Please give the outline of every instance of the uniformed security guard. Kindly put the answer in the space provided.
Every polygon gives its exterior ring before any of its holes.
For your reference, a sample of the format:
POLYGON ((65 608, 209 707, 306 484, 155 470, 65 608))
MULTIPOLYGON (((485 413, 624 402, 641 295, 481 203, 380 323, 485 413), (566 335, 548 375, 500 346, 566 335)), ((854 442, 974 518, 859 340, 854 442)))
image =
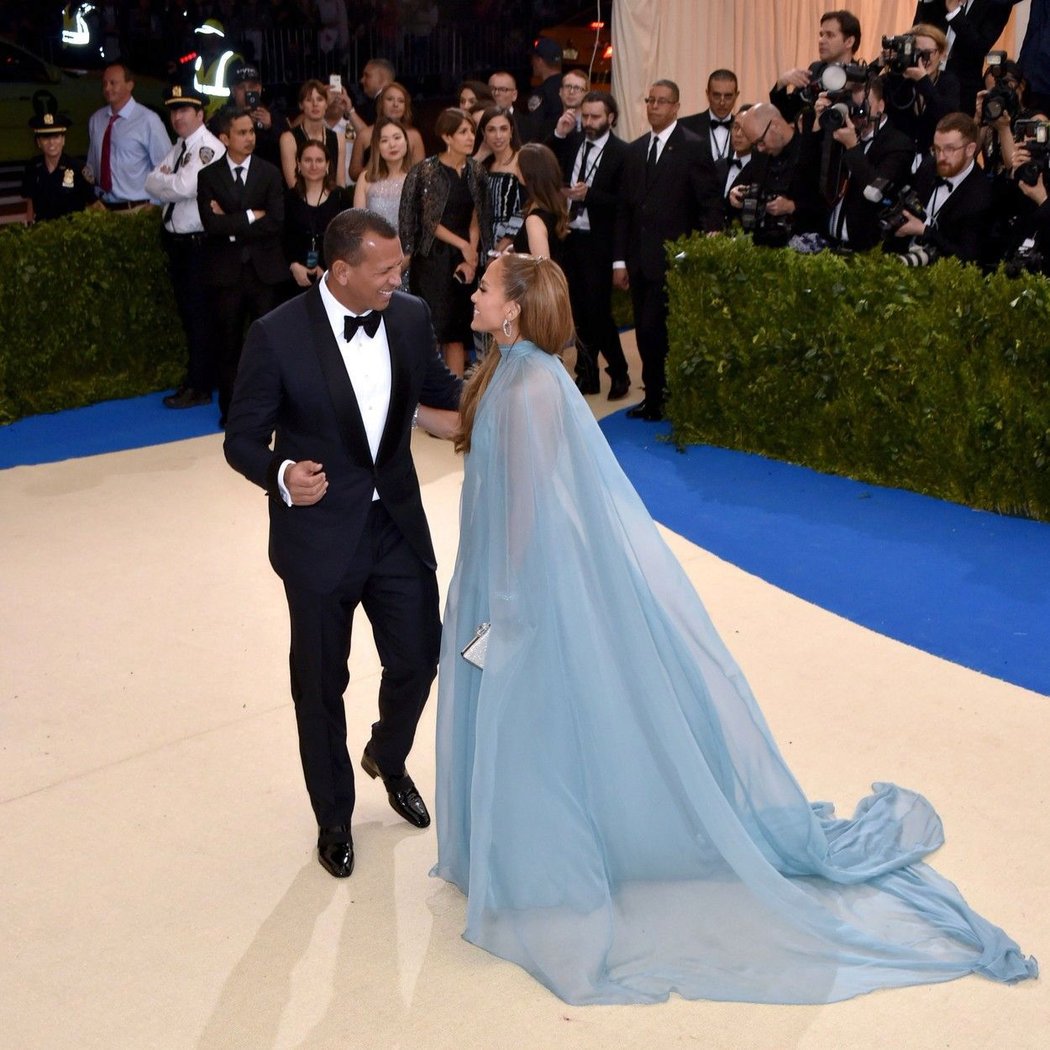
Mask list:
POLYGON ((526 104, 533 128, 534 140, 542 142, 551 134, 564 108, 559 94, 562 75, 562 47, 550 37, 541 36, 536 39, 531 55, 533 77, 539 80, 538 86, 531 91, 526 104))
POLYGON ((30 161, 25 169, 20 195, 28 201, 28 222, 51 220, 82 210, 94 199, 94 190, 81 174, 81 166, 64 152, 65 136, 71 124, 68 117, 48 111, 38 112, 29 122, 35 136, 35 142, 42 155, 30 161))
POLYGON ((201 280, 201 260, 205 239, 197 205, 197 180, 200 170, 225 154, 224 146, 204 125, 205 98, 202 94, 177 85, 171 88, 165 101, 172 127, 178 139, 161 164, 148 174, 145 185, 150 196, 163 202, 163 239, 167 252, 174 295, 188 344, 188 363, 185 379, 174 393, 164 398, 164 404, 171 409, 187 408, 210 403, 214 384, 214 359, 206 293, 201 280))
POLYGON ((193 89, 206 98, 205 116, 209 118, 230 101, 231 90, 230 81, 233 70, 244 63, 243 56, 226 46, 224 26, 217 19, 209 18, 194 30, 198 53, 194 66, 193 89))

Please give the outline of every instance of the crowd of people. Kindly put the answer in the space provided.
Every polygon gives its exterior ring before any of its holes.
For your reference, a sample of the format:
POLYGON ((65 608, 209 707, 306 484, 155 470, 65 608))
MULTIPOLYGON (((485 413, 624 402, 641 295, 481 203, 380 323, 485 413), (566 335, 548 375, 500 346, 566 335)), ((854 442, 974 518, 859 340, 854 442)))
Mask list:
POLYGON ((758 244, 807 251, 887 251, 916 266, 950 255, 980 265, 1050 273, 1050 207, 1047 203, 1050 87, 1045 80, 1047 5, 1034 4, 1020 61, 987 51, 1002 32, 1012 4, 983 0, 920 0, 913 25, 867 48, 878 57, 861 63, 861 24, 849 10, 829 10, 818 23, 816 62, 779 73, 766 100, 742 100, 734 72, 718 68, 707 78, 707 110, 681 116, 678 84, 668 77, 654 80, 644 101, 650 130, 630 145, 616 137, 617 103, 608 92, 591 90, 585 70, 563 67, 560 46, 540 36, 531 53, 534 88, 520 103, 516 77, 505 69, 463 84, 432 130, 441 149, 427 158, 410 97, 389 60, 374 58, 364 68, 357 105, 342 84, 309 79, 299 90, 299 113, 287 118, 265 104, 259 70, 247 63, 233 70, 229 107, 207 121, 208 101, 190 88, 174 88, 165 102, 177 140, 174 146, 157 115, 135 101, 130 68, 115 62, 103 74, 104 107, 91 118, 89 162, 83 170, 61 150, 66 123, 58 112, 39 113, 33 127, 41 153, 27 171, 24 191, 38 220, 90 205, 114 210, 161 205, 176 294, 192 350, 186 380, 169 400, 173 408, 200 404, 217 388, 224 418, 245 322, 318 280, 324 270, 323 233, 331 217, 354 202, 396 220, 405 252, 404 285, 429 303, 447 365, 459 376, 472 364, 469 294, 494 253, 516 251, 554 258, 566 271, 577 333, 576 380, 584 394, 598 393, 603 363, 613 401, 627 396, 630 383, 611 307, 613 287, 630 291, 646 394, 628 415, 652 421, 662 418, 667 346, 664 242, 696 229, 713 233, 742 226, 758 244), (197 191, 197 171, 222 161, 232 177, 238 165, 246 186, 224 204, 197 191), (222 336, 199 348, 200 328, 189 316, 202 299, 194 281, 206 283, 222 336), (260 177, 272 164, 280 170, 259 200, 260 177))

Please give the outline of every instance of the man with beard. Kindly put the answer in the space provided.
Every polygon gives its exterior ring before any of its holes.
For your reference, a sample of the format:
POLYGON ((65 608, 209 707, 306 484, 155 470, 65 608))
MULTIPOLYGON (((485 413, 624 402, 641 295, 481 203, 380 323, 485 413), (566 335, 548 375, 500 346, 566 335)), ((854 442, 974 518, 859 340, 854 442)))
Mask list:
POLYGON ((905 221, 893 234, 900 246, 911 237, 910 249, 918 249, 914 256, 923 263, 933 256, 955 256, 964 261, 976 262, 982 259, 984 243, 988 240, 988 223, 993 202, 991 185, 975 162, 980 130, 973 118, 963 113, 951 113, 938 122, 934 136, 933 155, 924 161, 915 176, 914 188, 919 199, 925 203, 926 217, 922 219, 905 210, 905 221))
POLYGON ((622 399, 629 390, 628 368, 612 313, 612 285, 610 275, 615 248, 616 217, 627 145, 612 132, 618 116, 618 104, 608 92, 592 91, 585 95, 580 106, 581 132, 575 131, 576 113, 566 108, 549 143, 561 163, 570 209, 570 233, 565 243, 563 259, 578 342, 576 384, 585 395, 599 393, 598 356, 604 357, 611 380, 608 400, 622 399))

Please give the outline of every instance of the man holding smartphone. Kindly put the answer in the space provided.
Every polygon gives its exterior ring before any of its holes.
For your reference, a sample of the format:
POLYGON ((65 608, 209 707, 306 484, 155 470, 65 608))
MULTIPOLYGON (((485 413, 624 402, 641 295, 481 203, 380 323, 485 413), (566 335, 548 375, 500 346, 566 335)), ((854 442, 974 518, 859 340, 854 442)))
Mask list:
POLYGON ((287 121, 281 113, 275 111, 263 101, 263 87, 258 66, 243 64, 234 69, 232 76, 231 97, 236 108, 249 111, 254 125, 256 142, 254 154, 279 167, 280 163, 279 139, 282 132, 288 129, 287 121))

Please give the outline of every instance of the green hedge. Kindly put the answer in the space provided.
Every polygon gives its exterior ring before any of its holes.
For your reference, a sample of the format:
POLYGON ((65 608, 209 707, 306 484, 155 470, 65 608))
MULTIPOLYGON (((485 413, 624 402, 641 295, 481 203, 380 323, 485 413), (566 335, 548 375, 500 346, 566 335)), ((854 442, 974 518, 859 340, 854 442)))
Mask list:
POLYGON ((910 489, 984 509, 1050 520, 1050 281, 1036 275, 1012 279, 946 259, 925 269, 910 269, 879 252, 853 257, 756 248, 747 237, 693 237, 669 247, 670 345, 667 410, 676 444, 707 443, 750 451, 871 482, 910 489))
POLYGON ((0 229, 0 423, 8 423, 28 415, 84 405, 107 399, 133 396, 175 385, 185 368, 186 346, 175 308, 160 238, 160 210, 155 208, 133 213, 88 212, 27 228, 13 225, 0 229))

